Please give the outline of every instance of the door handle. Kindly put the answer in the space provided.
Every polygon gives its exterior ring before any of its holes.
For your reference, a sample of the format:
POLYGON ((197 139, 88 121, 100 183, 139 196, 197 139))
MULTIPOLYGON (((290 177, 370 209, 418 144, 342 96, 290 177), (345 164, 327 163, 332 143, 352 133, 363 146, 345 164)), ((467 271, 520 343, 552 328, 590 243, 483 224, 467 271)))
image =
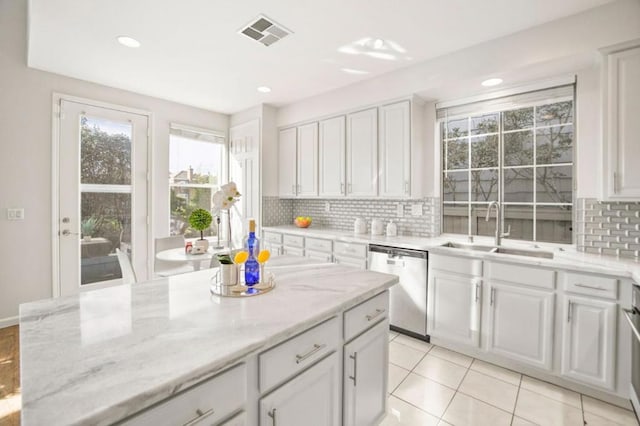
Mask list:
POLYGON ((354 361, 354 365, 353 376, 349 376, 349 379, 353 380, 354 387, 357 386, 357 352, 353 352, 355 353, 349 357, 354 361))
POLYGON ((268 415, 272 420, 272 426, 276 426, 276 408, 273 409, 267 413, 268 415))
POLYGON ((475 302, 477 302, 479 301, 480 283, 476 282, 475 285, 475 302))
POLYGON ((490 295, 490 305, 491 307, 494 303, 495 289, 496 288, 491 288, 490 295))
POLYGON ((631 316, 633 315, 637 315, 633 310, 622 308, 623 312, 633 332, 638 340, 639 342, 640 340, 640 330, 638 330, 631 316))

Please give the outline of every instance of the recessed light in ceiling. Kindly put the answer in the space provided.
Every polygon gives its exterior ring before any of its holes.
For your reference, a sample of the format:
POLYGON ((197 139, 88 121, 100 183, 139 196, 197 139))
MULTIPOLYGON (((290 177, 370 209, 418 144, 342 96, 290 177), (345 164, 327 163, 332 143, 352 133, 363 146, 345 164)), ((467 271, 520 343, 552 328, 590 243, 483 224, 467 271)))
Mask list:
POLYGON ((257 92, 258 91, 262 93, 269 93, 271 92, 271 88, 266 86, 261 86, 257 88, 257 92))
POLYGON ((503 81, 502 79, 498 78, 491 78, 481 82, 482 86, 489 87, 498 85, 502 83, 503 81))
POLYGON ((124 46, 136 48, 136 47, 140 47, 140 42, 134 38, 133 37, 125 36, 119 36, 115 38, 117 39, 120 44, 124 46))
POLYGON ((358 75, 362 75, 369 74, 369 71, 355 69, 347 68, 341 68, 342 71, 349 74, 358 75))

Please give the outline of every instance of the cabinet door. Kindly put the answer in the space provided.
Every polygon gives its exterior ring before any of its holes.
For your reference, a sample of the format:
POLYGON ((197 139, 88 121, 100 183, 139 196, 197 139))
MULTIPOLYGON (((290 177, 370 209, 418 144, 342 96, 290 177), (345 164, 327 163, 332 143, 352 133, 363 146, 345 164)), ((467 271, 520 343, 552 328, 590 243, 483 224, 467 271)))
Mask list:
POLYGON ((410 101, 405 101, 380 107, 379 163, 380 170, 379 177, 379 195, 385 197, 406 197, 410 195, 410 186, 411 170, 410 166, 411 156, 410 101))
POLYGON ((302 196, 318 196, 318 122, 298 127, 297 144, 297 195, 302 196))
POLYGON ((615 383, 615 354, 616 318, 617 303, 589 298, 574 296, 565 296, 562 360, 561 374, 565 376, 589 384, 613 390, 615 383))
POLYGON ((640 46, 608 55, 607 84, 607 108, 605 140, 608 144, 608 173, 604 173, 609 183, 605 189, 611 199, 629 199, 640 200, 640 169, 637 165, 637 160, 640 156, 640 144, 638 140, 640 128, 640 79, 640 46))
POLYGON ((489 317, 487 330, 488 346, 489 351, 524 363, 548 370, 552 368, 552 361, 554 297, 554 292, 525 288, 514 285, 490 282, 488 286, 488 293, 485 301, 489 306, 489 317))
POLYGON ((479 347, 481 300, 481 293, 482 281, 478 278, 433 271, 428 288, 428 304, 427 317, 428 331, 431 336, 479 347))
POLYGON ((338 354, 334 353, 260 400, 260 426, 338 426, 340 422, 340 366, 338 354))
POLYGON ((380 323, 351 342, 344 347, 343 408, 344 417, 343 425, 348 426, 371 425, 377 424, 385 414, 387 397, 388 341, 388 320, 380 323))
POLYGON ((345 195, 345 117, 341 116, 319 122, 319 192, 320 196, 340 196, 345 195))
POLYGON ((378 158, 377 109, 374 108, 360 112, 347 115, 347 196, 376 196, 377 192, 378 158))
POLYGON ((296 195, 296 170, 297 158, 296 154, 297 136, 297 128, 291 128, 289 129, 281 130, 279 135, 278 158, 278 181, 279 195, 291 197, 296 195))

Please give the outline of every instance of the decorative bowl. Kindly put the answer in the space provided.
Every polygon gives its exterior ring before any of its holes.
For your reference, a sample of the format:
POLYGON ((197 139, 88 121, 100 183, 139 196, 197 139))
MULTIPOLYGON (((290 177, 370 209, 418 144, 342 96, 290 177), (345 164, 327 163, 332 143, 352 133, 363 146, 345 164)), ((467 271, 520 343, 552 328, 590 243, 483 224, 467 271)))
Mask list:
POLYGON ((306 228, 310 226, 312 222, 311 218, 309 217, 299 217, 295 218, 294 223, 297 227, 302 228, 306 228))

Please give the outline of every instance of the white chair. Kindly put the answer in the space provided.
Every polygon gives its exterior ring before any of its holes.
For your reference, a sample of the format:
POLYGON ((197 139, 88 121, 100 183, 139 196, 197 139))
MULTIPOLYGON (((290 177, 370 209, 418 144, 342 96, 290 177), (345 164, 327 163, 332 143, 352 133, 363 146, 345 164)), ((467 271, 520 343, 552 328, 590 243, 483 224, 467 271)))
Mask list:
POLYGON ((116 249, 116 253, 118 260, 122 272, 123 284, 135 284, 137 281, 135 273, 132 265, 128 255, 124 252, 117 248, 116 249))
MULTIPOLYGON (((187 262, 168 262, 160 260, 156 258, 154 262, 154 273, 159 276, 163 277, 185 273, 192 272, 194 271, 194 267, 187 262)), ((158 238, 155 239, 155 254, 165 250, 185 247, 185 241, 184 236, 170 236, 172 237, 158 238)))

